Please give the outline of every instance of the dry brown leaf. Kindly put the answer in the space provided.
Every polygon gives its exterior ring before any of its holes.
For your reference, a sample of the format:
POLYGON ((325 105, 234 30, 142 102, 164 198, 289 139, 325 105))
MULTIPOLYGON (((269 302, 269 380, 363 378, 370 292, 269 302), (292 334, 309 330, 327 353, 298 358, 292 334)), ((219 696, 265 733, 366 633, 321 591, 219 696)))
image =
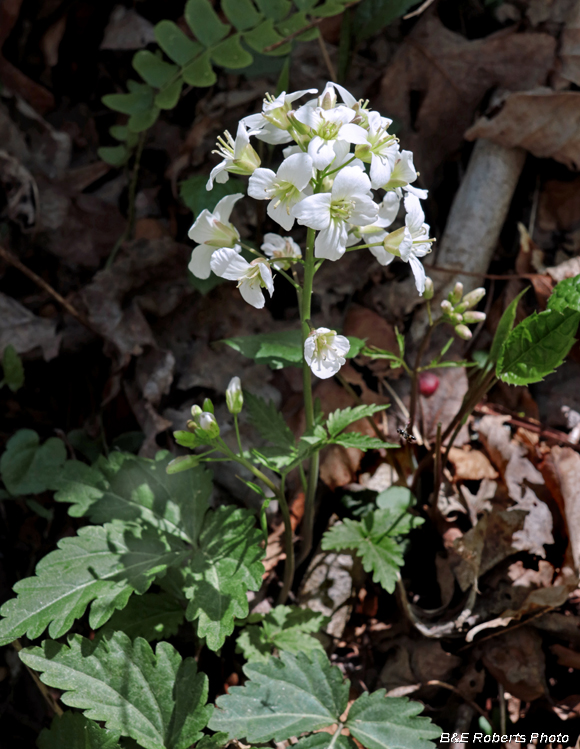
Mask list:
POLYGON ((498 477, 498 473, 494 468, 485 454, 478 450, 473 450, 469 446, 460 449, 453 446, 449 452, 449 460, 453 464, 455 471, 455 478, 458 480, 471 480, 494 479, 498 477))
MULTIPOLYGON (((368 308, 355 304, 350 304, 345 319, 343 329, 344 335, 366 339, 367 344, 387 351, 398 352, 398 346, 394 329, 392 325, 380 315, 368 308)), ((389 373, 390 376, 398 376, 403 369, 392 370, 388 361, 378 359, 374 361, 365 357, 363 362, 377 375, 389 373)))
POLYGON ((429 14, 421 18, 395 55, 383 78, 376 106, 390 117, 396 118, 401 124, 399 135, 406 148, 413 151, 415 164, 419 165, 425 186, 432 182, 435 169, 461 146, 464 131, 471 124, 474 113, 486 92, 495 87, 516 91, 529 89, 543 84, 553 63, 555 40, 547 34, 535 33, 518 34, 507 30, 476 40, 469 40, 445 27, 435 15, 429 14))
POLYGON ((555 92, 546 88, 539 88, 532 91, 525 91, 506 94, 500 108, 494 107, 488 116, 482 117, 464 133, 467 140, 485 138, 505 147, 520 147, 524 148, 539 158, 552 158, 565 164, 571 169, 576 170, 580 167, 580 92, 565 91, 555 92))
POLYGON ((139 50, 156 41, 153 24, 140 15, 134 10, 118 4, 112 12, 99 49, 118 50, 139 50))
POLYGON ((564 503, 565 518, 567 523, 569 540, 576 569, 580 570, 580 455, 571 448, 554 446, 552 450, 552 457, 559 480, 561 493, 564 503))
POLYGON ((580 86, 580 5, 576 2, 573 6, 561 35, 560 42, 560 51, 559 55, 561 62, 560 76, 580 86))
POLYGON ((580 228, 580 177, 570 181, 549 180, 545 182, 539 197, 537 223, 539 229, 551 232, 557 231, 561 232, 570 231, 580 228))
POLYGON ((580 670, 580 653, 559 644, 555 644, 550 647, 552 653, 557 656, 558 664, 562 665, 569 668, 580 670))
POLYGON ((545 659, 542 647, 542 639, 537 632, 529 627, 521 627, 514 631, 510 631, 493 638, 482 645, 482 659, 485 666, 495 679, 501 683, 506 690, 521 700, 531 701, 540 697, 547 692, 545 680, 545 659))
POLYGON ((58 355, 62 335, 56 333, 56 321, 36 316, 13 298, 0 293, 0 352, 4 350, 6 346, 12 344, 18 353, 23 354, 33 351, 37 346, 41 348, 46 362, 58 355))

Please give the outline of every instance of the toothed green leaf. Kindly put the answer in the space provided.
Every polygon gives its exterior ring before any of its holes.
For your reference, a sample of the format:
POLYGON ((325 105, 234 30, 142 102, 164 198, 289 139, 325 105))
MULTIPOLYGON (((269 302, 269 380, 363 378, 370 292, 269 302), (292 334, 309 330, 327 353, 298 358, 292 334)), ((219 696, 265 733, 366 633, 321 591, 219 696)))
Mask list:
POLYGON ((44 729, 40 734, 37 740, 38 749, 120 749, 120 733, 100 728, 97 723, 86 718, 82 714, 67 711, 61 716, 57 716, 53 719, 50 729, 44 729))

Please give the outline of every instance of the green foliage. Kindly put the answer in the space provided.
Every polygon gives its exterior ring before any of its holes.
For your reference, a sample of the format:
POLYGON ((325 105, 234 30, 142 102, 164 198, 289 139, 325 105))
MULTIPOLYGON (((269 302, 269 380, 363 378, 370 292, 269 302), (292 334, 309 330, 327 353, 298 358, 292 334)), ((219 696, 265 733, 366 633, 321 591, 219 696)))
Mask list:
POLYGON ((24 368, 21 359, 13 345, 9 344, 4 350, 2 358, 3 379, 0 382, 0 387, 7 385, 12 392, 16 392, 24 385, 24 368))
POLYGON ((520 300, 527 290, 527 288, 521 291, 512 302, 508 306, 504 312, 497 327, 492 344, 489 356, 490 363, 495 364, 499 359, 504 343, 511 332, 514 326, 517 309, 520 300))
POLYGON ((394 20, 404 15, 412 6, 417 4, 417 0, 363 0, 356 9, 353 23, 356 41, 360 42, 370 37, 375 35, 394 20))
POLYGON ((244 401, 249 413, 250 421, 264 439, 266 439, 274 445, 288 451, 293 451, 295 446, 295 440, 292 432, 287 425, 281 412, 278 410, 273 401, 267 402, 262 398, 254 395, 248 391, 244 391, 244 401))
POLYGON ((390 593, 394 591, 403 559, 400 542, 396 538, 408 534, 411 529, 423 523, 423 519, 409 514, 406 509, 394 506, 382 508, 366 514, 359 522, 346 518, 341 524, 337 524, 325 533, 322 539, 322 550, 353 549, 361 559, 366 572, 373 572, 373 580, 390 593))
POLYGON ((81 714, 68 711, 61 716, 57 716, 53 719, 50 729, 44 729, 40 734, 37 741, 38 749, 119 749, 120 733, 101 728, 93 721, 86 718, 81 714))
POLYGON ((565 313, 569 310, 580 312, 580 274, 572 278, 565 279, 558 283, 550 297, 547 305, 548 309, 555 310, 565 313))
POLYGON ((193 658, 182 659, 178 652, 168 643, 158 643, 155 654, 145 639, 137 638, 133 643, 123 632, 116 632, 93 642, 76 635, 71 638, 69 646, 48 640, 39 647, 25 649, 19 654, 24 663, 41 674, 42 682, 63 691, 62 700, 65 704, 82 709, 87 718, 104 722, 107 728, 134 739, 145 749, 186 749, 202 737, 201 731, 207 723, 213 709, 206 705, 208 687, 207 676, 197 673, 197 664, 193 658))
POLYGON ((308 653, 314 650, 322 650, 322 646, 319 640, 312 636, 325 627, 328 622, 328 617, 309 609, 280 605, 271 610, 268 614, 252 614, 248 619, 248 624, 241 632, 236 643, 236 650, 242 653, 248 662, 260 661, 267 662, 274 648, 297 655, 302 652, 308 653))
POLYGON ((107 630, 115 631, 120 630, 126 634, 132 639, 140 637, 149 641, 166 639, 177 633, 179 627, 183 622, 185 613, 183 608, 175 598, 164 592, 159 593, 148 593, 138 596, 132 596, 124 609, 115 612, 105 626, 107 630))
MULTIPOLYGON (((210 721, 209 728, 226 732, 229 737, 252 742, 282 741, 338 724, 348 704, 349 684, 345 682, 338 667, 332 666, 323 652, 314 650, 310 655, 300 654, 296 656, 283 652, 279 658, 270 658, 266 663, 250 663, 243 668, 248 680, 244 686, 231 688, 228 695, 217 698, 217 708, 210 721)), ((385 698, 385 689, 371 694, 365 693, 354 702, 350 709, 345 725, 353 736, 367 749, 433 749, 434 744, 428 740, 438 737, 440 732, 428 718, 417 717, 423 706, 403 698, 385 698)), ((335 747, 352 749, 354 741, 324 733, 305 737, 296 745, 304 749, 321 749, 335 747)))
POLYGON ((366 450, 386 448, 396 448, 400 445, 386 442, 379 438, 355 432, 348 432, 340 435, 329 440, 329 444, 337 444, 347 448, 356 448, 366 451, 366 450))
POLYGON ((261 583, 263 551, 259 545, 263 535, 255 526, 255 518, 248 510, 222 507, 215 511, 208 509, 211 484, 209 472, 199 466, 185 473, 169 476, 166 471, 170 456, 162 454, 154 461, 114 452, 108 460, 101 458, 93 468, 72 460, 66 464, 58 483, 57 499, 71 504, 70 513, 76 516, 89 516, 94 522, 111 521, 102 526, 89 526, 81 529, 77 537, 61 539, 58 550, 44 557, 37 567, 36 576, 19 581, 14 589, 19 596, 2 606, 3 619, 0 623, 0 642, 4 644, 27 632, 31 638, 39 636, 48 625, 51 637, 61 637, 90 604, 89 623, 94 629, 104 625, 117 609, 124 608, 132 592, 145 593, 153 581, 175 568, 183 580, 179 596, 191 600, 185 615, 189 621, 198 620, 198 633, 213 650, 221 647, 226 636, 233 631, 235 617, 244 618, 248 613, 247 590, 258 590, 261 583))
POLYGON ((376 413, 386 409, 389 405, 381 405, 373 404, 371 405, 360 405, 355 407, 343 409, 339 409, 329 415, 326 424, 330 436, 335 437, 348 426, 352 423, 361 419, 369 417, 376 413))
POLYGON ((10 494, 17 496, 29 494, 39 494, 49 489, 54 489, 60 472, 66 460, 66 449, 64 443, 59 438, 51 437, 41 446, 39 436, 34 430, 22 429, 17 432, 8 440, 5 451, 0 460, 0 473, 3 481, 10 494))

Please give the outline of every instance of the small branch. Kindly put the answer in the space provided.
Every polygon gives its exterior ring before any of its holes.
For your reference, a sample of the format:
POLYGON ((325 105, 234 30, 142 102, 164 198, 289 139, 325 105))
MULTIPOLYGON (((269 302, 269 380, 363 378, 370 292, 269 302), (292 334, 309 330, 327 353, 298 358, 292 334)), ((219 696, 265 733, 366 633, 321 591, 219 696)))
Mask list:
POLYGON ((417 9, 403 16, 403 21, 417 16, 423 13, 435 0, 425 0, 417 9))
MULTIPOLYGON (((279 41, 266 47, 262 51, 262 53, 266 53, 271 52, 282 46, 307 31, 320 25, 327 17, 321 17, 316 19, 290 34, 279 41)), ((355 0, 344 5, 343 12, 348 9, 358 4, 362 0, 355 0)))
POLYGON ((323 37, 319 33, 318 40, 324 62, 327 68, 329 75, 331 81, 335 82, 337 79, 336 71, 335 70, 323 37))
POLYGON ((39 276, 24 264, 11 252, 0 245, 0 256, 7 262, 19 270, 37 285, 45 291, 69 313, 74 318, 85 327, 97 336, 102 334, 95 330, 83 314, 76 309, 72 304, 63 297, 51 286, 39 276))

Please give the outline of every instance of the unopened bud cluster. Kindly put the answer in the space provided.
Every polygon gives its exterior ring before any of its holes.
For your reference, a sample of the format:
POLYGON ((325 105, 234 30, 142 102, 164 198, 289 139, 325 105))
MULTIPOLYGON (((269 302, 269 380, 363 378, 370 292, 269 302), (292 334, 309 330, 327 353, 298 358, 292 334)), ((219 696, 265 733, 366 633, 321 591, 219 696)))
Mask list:
POLYGON ((473 310, 474 307, 482 300, 486 293, 484 288, 479 287, 463 296, 463 283, 457 282, 452 290, 448 295, 447 299, 440 303, 443 314, 443 321, 452 325, 457 336, 465 340, 469 340, 472 336, 472 331, 466 326, 484 321, 486 317, 485 313, 473 310))
POLYGON ((213 440, 220 436, 220 429, 213 412, 213 405, 210 399, 206 398, 203 405, 203 409, 195 404, 192 408, 191 413, 193 418, 187 422, 188 429, 202 439, 213 440))

